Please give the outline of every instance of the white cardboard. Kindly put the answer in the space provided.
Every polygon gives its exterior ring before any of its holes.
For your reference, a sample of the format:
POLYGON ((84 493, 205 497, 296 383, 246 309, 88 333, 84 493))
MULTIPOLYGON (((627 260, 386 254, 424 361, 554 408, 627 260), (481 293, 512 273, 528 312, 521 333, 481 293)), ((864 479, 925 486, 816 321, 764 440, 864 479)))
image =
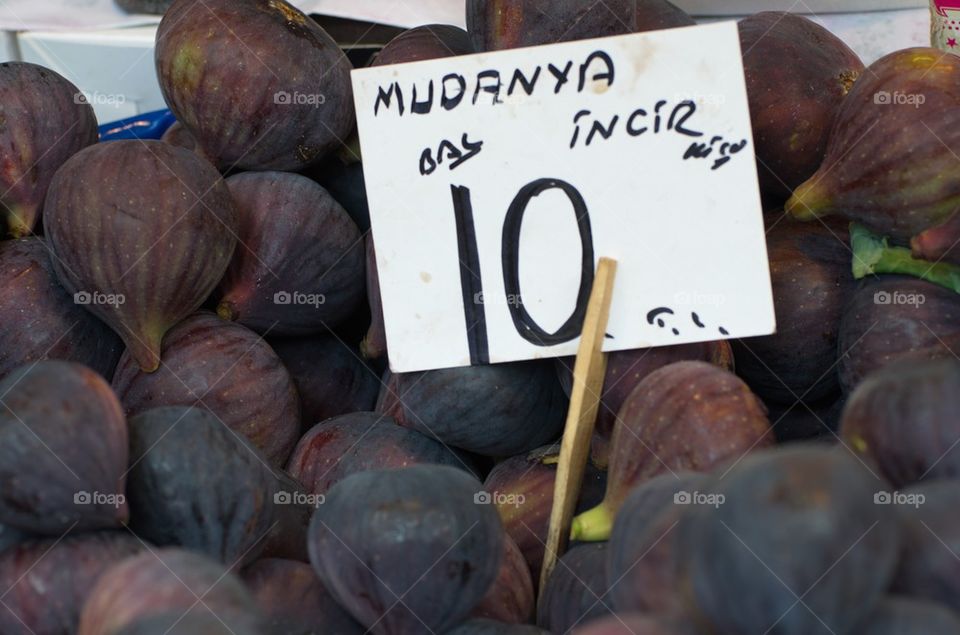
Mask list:
POLYGON ((553 333, 572 313, 581 280, 580 238, 570 201, 556 189, 532 199, 522 225, 519 256, 521 299, 506 297, 501 246, 506 213, 518 190, 533 180, 546 177, 564 180, 579 189, 588 206, 595 256, 617 258, 619 265, 605 350, 616 350, 773 333, 775 322, 747 98, 736 24, 719 24, 353 71, 353 80, 391 366, 397 373, 471 364, 451 185, 470 187, 483 290, 490 363, 575 354, 578 339, 543 348, 520 336, 507 308, 510 301, 522 305, 545 331, 553 333), (423 98, 433 77, 439 102, 440 80, 450 72, 468 78, 468 97, 452 111, 437 106, 428 114, 397 113, 396 104, 373 115, 379 91, 398 81, 408 101, 415 83, 423 98), (532 96, 503 96, 505 103, 493 106, 493 95, 485 92, 472 104, 477 73, 495 68, 506 79, 519 67, 530 77, 539 65, 543 74, 532 96), (427 176, 421 175, 420 158, 426 147, 437 148, 443 139, 459 144, 465 133, 469 142, 483 142, 481 152, 450 171, 448 160, 427 176), (582 145, 592 124, 582 118, 578 145, 571 151, 574 115, 587 108, 606 122, 617 113, 621 124, 607 141, 597 135, 589 148, 582 145), (713 137, 746 145, 724 165, 712 170, 719 149, 709 159, 683 159, 692 142, 710 143, 713 137), (690 97, 698 106, 685 127, 705 133, 696 139, 665 128, 672 108, 690 97), (579 65, 597 51, 608 52, 615 68, 614 82, 589 80, 607 67, 592 61, 583 92, 578 92, 579 65), (645 108, 648 129, 636 138, 625 133, 625 121, 638 108, 645 108), (556 94, 548 63, 561 67, 573 60, 572 80, 556 94), (655 104, 666 99, 660 134, 653 134, 655 104), (648 320, 650 310, 668 307, 675 313, 648 320))

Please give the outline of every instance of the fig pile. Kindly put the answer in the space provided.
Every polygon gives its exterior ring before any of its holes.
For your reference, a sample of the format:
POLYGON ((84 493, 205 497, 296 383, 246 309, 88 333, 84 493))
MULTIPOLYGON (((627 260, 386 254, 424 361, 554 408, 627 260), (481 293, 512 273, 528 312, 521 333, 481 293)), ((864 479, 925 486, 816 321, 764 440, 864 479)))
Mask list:
MULTIPOLYGON (((125 10, 162 12, 155 57, 160 87, 178 122, 158 140, 98 142, 96 115, 76 87, 55 72, 31 64, 0 63, 0 469, 0 635, 820 635, 960 634, 960 172, 955 161, 960 132, 960 58, 923 48, 896 52, 867 67, 832 33, 801 15, 766 11, 742 20, 739 31, 757 157, 778 333, 763 337, 610 353, 568 543, 551 575, 541 580, 571 390, 572 358, 400 373, 391 372, 347 56, 317 22, 283 0, 117 0, 125 10)), ((365 62, 385 66, 542 44, 690 26, 695 20, 668 0, 467 0, 466 29, 432 23, 404 31, 365 62)))

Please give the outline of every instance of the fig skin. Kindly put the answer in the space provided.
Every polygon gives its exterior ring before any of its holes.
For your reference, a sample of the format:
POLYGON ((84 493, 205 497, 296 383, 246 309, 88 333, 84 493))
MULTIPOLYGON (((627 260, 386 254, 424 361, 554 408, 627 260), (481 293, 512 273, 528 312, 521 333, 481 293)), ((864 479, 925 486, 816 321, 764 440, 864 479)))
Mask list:
POLYGON ((833 222, 805 224, 784 218, 767 230, 767 246, 776 314, 777 333, 769 336, 740 340, 734 343, 737 373, 766 404, 792 405, 799 400, 811 403, 831 398, 840 392, 837 368, 839 328, 843 310, 856 285, 850 267, 850 252, 847 243, 849 232, 844 225, 833 222))
MULTIPOLYGON (((834 214, 862 224, 873 232, 906 244, 910 239, 951 220, 960 202, 960 177, 955 176, 955 158, 950 148, 960 142, 960 98, 955 79, 960 71, 960 59, 932 48, 911 48, 892 53, 871 65, 844 100, 831 133, 826 156, 818 172, 796 190, 785 209, 803 221, 834 214), (908 97, 923 95, 923 104, 911 103, 908 97), (885 93, 890 99, 880 99, 885 93)), ((943 249, 921 250, 920 256, 937 260, 947 252, 943 249)))
POLYGON ((117 635, 121 632, 134 632, 137 625, 175 613, 189 620, 215 617, 233 633, 260 633, 264 620, 252 595, 237 576, 224 570, 223 565, 194 552, 178 549, 168 548, 148 551, 125 559, 107 569, 92 588, 82 611, 77 635, 117 635))
POLYGON ((235 201, 239 227, 239 244, 220 286, 221 299, 217 311, 221 318, 236 321, 258 332, 279 335, 303 335, 322 332, 348 318, 364 297, 364 259, 362 237, 354 222, 325 189, 304 176, 279 172, 248 172, 226 178, 226 184, 235 201), (312 296, 312 303, 298 301, 297 296, 312 296))
POLYGON ((410 29, 393 38, 375 57, 371 66, 380 66, 421 61, 471 54, 477 52, 470 36, 465 30, 451 25, 431 24, 410 29))
POLYGON ((7 526, 0 525, 0 553, 1 553, 24 542, 30 538, 30 535, 15 528, 7 526))
POLYGON ((956 417, 960 409, 960 362, 949 356, 942 359, 917 359, 907 356, 882 368, 862 382, 852 394, 843 413, 841 436, 847 447, 878 468, 882 475, 895 487, 899 488, 924 480, 960 478, 960 452, 953 451, 960 441, 960 420, 956 417))
POLYGON ((240 576, 250 590, 267 621, 267 633, 286 635, 312 635, 319 632, 328 635, 363 635, 367 631, 339 606, 320 581, 309 564, 283 559, 261 559, 246 568, 240 576))
POLYGON ((311 563, 325 586, 344 608, 373 634, 410 635, 425 631, 444 632, 464 620, 481 600, 497 576, 503 551, 503 529, 494 507, 474 502, 482 484, 461 470, 446 466, 422 465, 400 469, 365 472, 352 475, 334 486, 314 515, 310 527, 309 548, 311 563))
POLYGON ((370 411, 374 409, 381 385, 378 375, 361 360, 358 353, 334 335, 317 335, 307 337, 271 339, 270 345, 288 370, 296 385, 301 404, 301 418, 305 433, 314 425, 334 417, 355 412, 370 411))
POLYGON ((73 156, 56 174, 46 200, 44 225, 55 257, 53 261, 59 280, 71 295, 79 292, 116 296, 113 302, 93 302, 85 307, 117 332, 143 371, 152 372, 160 366, 161 341, 169 329, 198 309, 213 291, 227 267, 236 245, 237 227, 233 199, 215 168, 192 152, 157 141, 128 140, 95 145, 73 156))
POLYGON ((372 233, 368 233, 365 238, 367 299, 371 316, 371 322, 367 332, 360 346, 363 355, 366 359, 375 360, 387 357, 387 347, 384 316, 376 262, 375 248, 372 233))
POLYGON ((800 185, 812 176, 824 161, 831 130, 846 96, 864 71, 863 62, 847 45, 825 28, 805 17, 791 13, 770 11, 755 14, 739 21, 739 29, 761 188, 764 192, 782 202, 800 185))
POLYGON ((611 0, 601 3, 587 3, 576 0, 467 0, 466 7, 467 29, 473 39, 475 48, 479 52, 517 48, 632 33, 637 23, 637 0, 611 0))
POLYGON ((0 414, 0 484, 0 522, 25 531, 59 536, 69 531, 117 528, 127 521, 129 509, 123 496, 128 458, 128 430, 122 407, 107 382, 92 370, 79 364, 59 361, 42 361, 19 368, 8 375, 0 384, 4 407, 0 414), (87 501, 78 500, 85 493, 87 501))
POLYGON ((0 379, 22 364, 49 359, 56 359, 84 364, 107 378, 111 377, 123 350, 123 344, 112 330, 77 303, 61 286, 53 269, 49 248, 41 238, 31 237, 0 242, 0 319, 6 327, 0 331, 0 379))
POLYGON ((875 504, 875 493, 889 487, 843 449, 815 445, 794 444, 790 447, 753 453, 717 476, 707 492, 717 496, 718 505, 692 505, 682 515, 676 531, 676 553, 681 554, 681 576, 687 583, 700 613, 718 635, 729 635, 773 629, 786 635, 852 632, 852 628, 872 611, 892 581, 900 546, 900 526, 892 507, 875 504))
POLYGON ((644 614, 620 613, 590 623, 572 631, 572 635, 696 635, 696 631, 683 624, 675 625, 669 622, 665 622, 644 614))
POLYGON ((488 619, 510 624, 526 624, 534 619, 536 599, 532 576, 522 552, 510 535, 504 534, 504 551, 498 576, 481 601, 473 610, 471 617, 488 619))
POLYGON ((543 590, 538 607, 537 625, 549 632, 568 633, 577 626, 608 615, 612 612, 607 594, 607 578, 605 570, 607 543, 575 545, 561 557, 543 590))
POLYGON ((98 125, 93 109, 76 86, 54 71, 35 64, 17 62, 0 63, 0 96, 2 124, 0 130, 0 158, 4 167, 0 176, 0 204, 3 210, 0 230, 16 239, 32 233, 39 220, 47 192, 56 171, 72 156, 98 141, 98 125))
POLYGON ((161 137, 161 141, 179 147, 196 152, 201 152, 196 141, 192 136, 180 122, 174 122, 161 137))
MULTIPOLYGON (((605 470, 609 462, 609 446, 618 413, 629 395, 641 381, 653 371, 678 361, 704 361, 732 371, 734 367, 734 355, 730 344, 726 341, 709 342, 611 352, 607 354, 607 366, 593 438, 591 442, 591 460, 595 466, 605 470)), ((557 361, 558 373, 565 393, 569 396, 572 391, 574 358, 563 358, 557 361)))
POLYGON ((738 459, 747 453, 774 444, 774 439, 765 407, 741 379, 730 372, 705 362, 681 361, 664 367, 648 375, 632 392, 620 410, 612 439, 606 494, 600 505, 574 518, 571 533, 572 539, 592 541, 608 539, 617 512, 633 487, 664 472, 690 471, 707 472, 728 461, 738 459))
POLYGON ((371 224, 362 164, 358 162, 346 163, 338 157, 334 156, 306 171, 305 174, 324 187, 347 212, 356 224, 360 231, 365 235, 369 232, 371 224))
POLYGON ((447 465, 473 472, 472 467, 466 459, 436 440, 398 425, 388 416, 370 412, 360 412, 340 416, 316 425, 298 442, 287 465, 288 474, 303 483, 311 494, 325 494, 336 484, 352 474, 365 471, 398 468, 419 464, 436 464, 447 465))
POLYGON ((951 348, 951 341, 960 337, 960 297, 943 287, 914 278, 897 276, 882 276, 862 280, 843 312, 838 342, 840 357, 838 372, 842 389, 849 395, 867 376, 901 356, 923 351, 930 356, 936 356, 951 348), (911 297, 915 299, 923 298, 923 304, 905 302, 911 297), (902 301, 892 302, 894 297, 900 297, 902 301))
POLYGON ((447 369, 391 375, 377 408, 379 412, 390 415, 401 425, 418 431, 451 446, 486 456, 511 456, 529 451, 560 437, 565 419, 568 401, 563 393, 550 362, 534 361, 447 369))
POLYGON ((4 610, 0 611, 0 631, 7 635, 74 635, 78 626, 81 610, 90 590, 103 573, 112 565, 140 552, 145 548, 136 538, 124 532, 104 531, 69 535, 65 537, 29 540, 0 554, 0 583, 5 591, 3 599, 4 610))
POLYGON ((197 406, 208 410, 234 431, 242 434, 264 453, 273 465, 282 466, 289 456, 300 429, 300 404, 293 381, 272 349, 253 332, 238 324, 225 322, 210 312, 198 312, 174 327, 164 340, 163 353, 164 364, 158 372, 148 374, 137 367, 128 350, 121 358, 112 384, 129 417, 160 406, 197 406))
POLYGON ((313 20, 283 0, 205 0, 202 4, 189 0, 177 0, 166 13, 158 29, 155 56, 157 73, 166 103, 202 149, 222 169, 298 171, 320 160, 351 135, 355 122, 350 72, 352 65, 331 37, 313 20))
POLYGON ((668 0, 636 0, 636 32, 643 32, 697 25, 695 21, 691 16, 668 0))
POLYGON ((482 618, 474 618, 463 623, 455 629, 446 632, 446 635, 551 635, 537 627, 530 625, 513 624, 500 622, 494 620, 482 618))
POLYGON ((952 611, 940 604, 902 597, 891 596, 884 599, 867 619, 856 630, 857 635, 909 635, 913 633, 922 633, 926 635, 951 635, 960 632, 960 618, 952 611))

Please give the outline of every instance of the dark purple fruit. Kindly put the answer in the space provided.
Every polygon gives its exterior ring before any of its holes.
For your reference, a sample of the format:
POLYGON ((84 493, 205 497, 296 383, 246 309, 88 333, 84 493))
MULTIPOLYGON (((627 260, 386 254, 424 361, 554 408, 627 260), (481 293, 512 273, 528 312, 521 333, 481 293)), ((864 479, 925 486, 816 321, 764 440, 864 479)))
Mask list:
POLYGON ((626 34, 635 31, 637 19, 637 0, 607 0, 603 2, 584 2, 580 0, 467 0, 466 13, 467 28, 478 51, 491 51, 626 34))
POLYGON ((740 340, 734 344, 737 372, 764 402, 791 405, 800 400, 812 402, 830 397, 838 393, 837 364, 837 339, 843 309, 855 286, 851 271, 847 229, 844 225, 819 223, 805 224, 786 219, 780 220, 767 231, 767 247, 777 319, 777 333, 769 336, 740 340))
POLYGON ((804 440, 820 440, 830 443, 837 441, 836 433, 839 429, 842 414, 846 401, 842 395, 840 398, 816 402, 801 401, 785 406, 773 404, 769 416, 777 442, 782 443, 804 440))
POLYGON ((696 635, 696 632, 683 625, 675 625, 667 621, 662 621, 647 615, 627 613, 613 615, 590 623, 574 630, 571 635, 696 635))
POLYGON ((643 32, 697 25, 695 21, 691 16, 668 0, 636 0, 636 21, 635 32, 643 32))
POLYGON ((437 24, 430 24, 407 30, 394 38, 377 54, 372 66, 381 66, 443 58, 470 54, 476 52, 470 34, 456 26, 437 24))
POLYGON ((486 595, 474 609, 471 615, 476 618, 484 618, 511 624, 526 624, 534 618, 536 602, 535 591, 531 573, 522 553, 516 543, 509 535, 504 535, 504 552, 497 578, 488 590, 486 595))
POLYGON ((375 250, 372 233, 368 233, 365 239, 367 296, 371 317, 371 321, 368 331, 361 344, 361 350, 365 358, 372 360, 383 358, 387 353, 387 348, 384 318, 376 261, 375 250))
POLYGON ((445 635, 551 635, 544 631, 532 625, 506 623, 484 618, 474 618, 463 623, 455 629, 447 631, 445 635))
POLYGON ((444 632, 464 620, 481 600, 496 578, 503 549, 503 529, 493 506, 478 503, 481 483, 461 470, 445 466, 423 465, 401 469, 366 472, 352 475, 333 487, 315 514, 310 527, 309 551, 313 567, 331 594, 364 626, 375 634, 406 635, 426 632, 444 632))
POLYGON ((175 122, 163 135, 161 139, 164 142, 179 147, 193 151, 199 151, 196 140, 180 122, 175 122))
POLYGON ((311 635, 321 632, 325 635, 363 635, 366 631, 342 608, 335 601, 320 581, 309 564, 284 559, 262 559, 247 567, 241 574, 243 580, 254 595, 257 604, 267 619, 267 632, 282 635, 311 635))
POLYGON ((954 635, 960 632, 960 617, 945 606, 936 603, 894 596, 890 596, 884 599, 864 622, 859 625, 856 630, 857 635, 910 635, 921 632, 925 635, 954 635))
POLYGON ((279 335, 298 335, 325 332, 351 314, 363 297, 364 260, 362 238, 354 222, 325 189, 304 176, 279 172, 248 172, 229 177, 226 183, 235 200, 239 225, 239 245, 220 287, 221 298, 217 313, 224 319, 236 321, 258 332, 279 335))
POLYGON ((138 540, 124 532, 110 532, 104 531, 54 538, 27 541, 0 554, 0 585, 3 589, 0 616, 0 631, 5 635, 74 635, 78 627, 81 609, 91 589, 106 569, 124 559, 141 551, 144 547, 138 540))
POLYGON ((195 406, 207 409, 234 431, 242 434, 265 453, 273 465, 283 465, 295 444, 300 427, 300 407, 293 380, 272 349, 253 332, 237 324, 225 322, 212 313, 200 312, 178 324, 164 339, 162 368, 154 373, 143 372, 135 363, 128 350, 121 359, 114 377, 113 385, 129 417, 162 406, 195 406))
POLYGON ((290 373, 296 385, 300 397, 303 426, 309 427, 337 416, 357 412, 370 411, 374 409, 381 385, 377 374, 360 359, 359 353, 338 337, 331 335, 316 335, 302 338, 281 338, 269 341, 272 347, 290 373))
POLYGON ((0 522, 26 531, 60 536, 69 530, 105 529, 117 527, 128 520, 128 507, 123 496, 128 456, 128 431, 122 408, 110 386, 99 374, 79 364, 57 361, 43 361, 16 369, 0 383, 3 407, 0 411, 0 522))
POLYGON ((174 114, 218 167, 257 170, 299 170, 323 158, 349 136, 355 123, 350 76, 351 65, 332 38, 314 21, 283 0, 178 0, 166 13, 157 32, 156 67, 164 97, 174 114))
POLYGON ((339 202, 351 217, 362 233, 366 234, 370 229, 370 218, 362 163, 346 163, 337 156, 330 158, 306 173, 331 193, 334 199, 339 202))
POLYGON ((573 539, 595 541, 608 539, 617 512, 633 487, 662 473, 686 471, 709 472, 717 466, 772 444, 774 440, 764 406, 743 381, 729 371, 704 362, 686 361, 672 364, 649 374, 632 392, 621 409, 612 437, 606 494, 602 504, 574 518, 571 533, 573 539))
POLYGON ((0 525, 0 553, 23 542, 27 541, 31 537, 27 533, 12 527, 0 525))
POLYGON ((4 327, 0 332, 0 379, 20 365, 46 359, 57 359, 82 363, 109 379, 124 348, 121 341, 110 329, 87 311, 60 286, 53 269, 49 249, 41 238, 0 241, 0 314, 4 327))
POLYGON ((796 190, 785 208, 797 218, 808 220, 833 214, 862 224, 874 233, 891 237, 903 245, 915 237, 914 252, 920 257, 937 260, 948 254, 956 241, 943 241, 941 225, 956 224, 956 209, 960 201, 960 178, 957 174, 953 147, 960 141, 960 99, 955 80, 960 70, 960 59, 932 48, 911 48, 892 53, 871 65, 844 100, 831 133, 826 156, 818 172, 796 190))
POLYGON ((537 624, 549 632, 567 633, 576 627, 612 613, 607 594, 608 588, 606 571, 607 543, 577 545, 572 548, 560 558, 544 588, 538 606, 537 624))
POLYGON ((260 630, 255 626, 231 624, 227 625, 216 616, 209 612, 203 615, 191 613, 185 616, 178 609, 134 622, 116 631, 114 635, 271 635, 268 631, 260 630))
POLYGON ((237 628, 239 633, 258 632, 264 620, 256 606, 255 600, 238 577, 224 571, 223 565, 194 552, 169 548, 149 551, 126 559, 106 570, 92 589, 83 608, 77 635, 117 635, 122 629, 176 612, 183 618, 192 619, 214 616, 232 632, 237 628))
POLYGON ((755 14, 740 21, 739 29, 761 188, 782 202, 800 185, 815 173, 824 159, 831 130, 841 105, 864 69, 864 65, 855 52, 824 27, 803 16, 791 13, 769 11, 755 14))
POLYGON ((883 276, 862 281, 846 307, 842 318, 838 345, 840 354, 839 377, 844 391, 849 393, 867 376, 902 355, 924 350, 934 357, 950 346, 950 340, 960 336, 960 297, 943 287, 914 278, 894 276, 883 276))
POLYGON ((337 417, 314 426, 297 444, 287 466, 290 475, 302 482, 312 494, 325 494, 336 484, 352 474, 365 471, 398 468, 419 464, 442 464, 473 471, 466 459, 439 442, 415 431, 400 427, 390 416, 367 412, 358 412, 337 417))
POLYGON ((890 507, 875 504, 875 495, 886 485, 844 450, 812 445, 795 444, 789 449, 768 450, 750 455, 717 477, 709 493, 716 498, 713 505, 696 504, 681 516, 677 546, 697 607, 717 635, 770 632, 792 634, 847 633, 871 612, 891 583, 899 548, 899 525, 890 507))
POLYGON ((54 266, 60 280, 70 294, 79 294, 90 301, 84 306, 121 336, 138 365, 148 373, 159 368, 161 343, 167 331, 200 307, 219 282, 233 254, 237 233, 234 203, 215 168, 192 152, 157 141, 129 140, 98 144, 74 156, 56 173, 45 204, 45 226, 54 255, 54 266))
POLYGON ((77 87, 56 72, 38 65, 18 62, 0 63, 0 149, 0 179, 3 232, 19 238, 31 233, 39 220, 47 192, 56 171, 72 156, 84 148, 98 142, 97 121, 92 107, 77 87))
POLYGON ((561 433, 566 413, 567 401, 550 363, 537 361, 457 368, 392 375, 377 410, 394 417, 399 424, 435 438, 448 445, 487 456, 510 456, 523 453, 555 440, 561 433))

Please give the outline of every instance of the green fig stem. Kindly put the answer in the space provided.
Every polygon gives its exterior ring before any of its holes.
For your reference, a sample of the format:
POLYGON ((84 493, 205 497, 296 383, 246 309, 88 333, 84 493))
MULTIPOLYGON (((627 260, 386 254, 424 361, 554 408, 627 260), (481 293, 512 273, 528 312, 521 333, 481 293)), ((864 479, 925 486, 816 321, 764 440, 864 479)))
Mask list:
POLYGON ((15 239, 19 239, 31 235, 32 231, 32 226, 23 219, 31 216, 36 210, 25 210, 30 213, 26 215, 20 207, 13 207, 4 203, 3 205, 7 211, 7 232, 10 238, 15 239))
POLYGON ((798 220, 806 222, 829 215, 829 200, 826 192, 820 187, 816 176, 797 188, 785 205, 785 211, 798 220))
POLYGON ((909 248, 888 245, 888 239, 875 235, 861 225, 854 222, 851 226, 851 241, 853 252, 853 274, 856 279, 861 279, 868 275, 877 274, 899 274, 912 276, 942 286, 960 294, 960 266, 944 262, 936 263, 914 258, 909 248))
POLYGON ((598 542, 608 540, 612 531, 614 516, 606 505, 602 501, 598 506, 580 514, 573 519, 571 527, 571 540, 586 542, 598 542))
POLYGON ((231 322, 236 321, 239 317, 239 312, 234 303, 228 300, 224 300, 219 303, 216 311, 218 316, 223 320, 231 322))

